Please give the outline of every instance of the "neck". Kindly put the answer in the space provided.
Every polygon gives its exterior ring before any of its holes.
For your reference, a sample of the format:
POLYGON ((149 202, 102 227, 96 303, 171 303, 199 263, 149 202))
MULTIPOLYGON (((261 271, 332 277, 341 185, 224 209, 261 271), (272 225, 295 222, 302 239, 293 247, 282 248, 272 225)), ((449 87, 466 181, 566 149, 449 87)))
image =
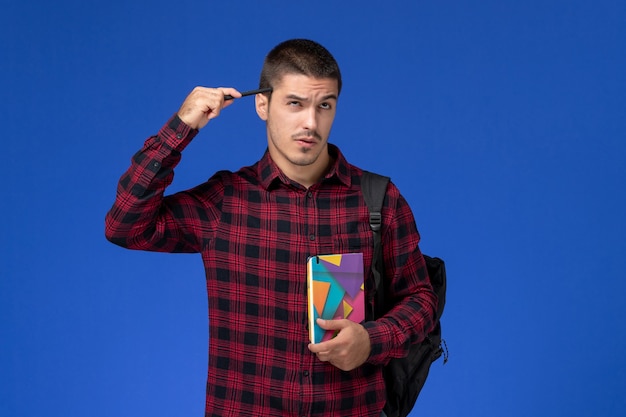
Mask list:
POLYGON ((288 171, 282 170, 288 178, 308 189, 313 185, 319 182, 328 172, 331 166, 331 162, 329 159, 325 166, 318 167, 312 166, 291 166, 288 171))
POLYGON ((277 166, 289 179, 299 184, 308 189, 313 185, 319 182, 331 169, 333 162, 333 158, 331 158, 326 149, 323 151, 313 163, 305 165, 299 165, 289 161, 281 154, 275 155, 270 146, 270 155, 277 166))

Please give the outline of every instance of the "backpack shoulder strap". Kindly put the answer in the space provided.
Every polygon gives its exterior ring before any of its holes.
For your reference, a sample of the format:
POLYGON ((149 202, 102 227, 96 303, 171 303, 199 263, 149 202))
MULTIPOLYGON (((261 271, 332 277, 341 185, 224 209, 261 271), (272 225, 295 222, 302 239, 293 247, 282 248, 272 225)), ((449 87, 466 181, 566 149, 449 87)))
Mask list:
POLYGON ((378 232, 380 230, 382 219, 382 208, 387 188, 390 178, 388 177, 366 171, 363 171, 361 182, 361 185, 363 196, 370 212, 370 226, 374 232, 378 232))
POLYGON ((369 219, 370 227, 373 233, 374 247, 371 268, 374 279, 374 285, 376 297, 376 307, 372 306, 370 313, 370 320, 378 317, 383 307, 384 297, 383 286, 381 286, 382 278, 382 257, 382 241, 381 237, 382 219, 382 209, 387 188, 391 178, 366 171, 363 171, 361 182, 362 193, 369 210, 369 219))

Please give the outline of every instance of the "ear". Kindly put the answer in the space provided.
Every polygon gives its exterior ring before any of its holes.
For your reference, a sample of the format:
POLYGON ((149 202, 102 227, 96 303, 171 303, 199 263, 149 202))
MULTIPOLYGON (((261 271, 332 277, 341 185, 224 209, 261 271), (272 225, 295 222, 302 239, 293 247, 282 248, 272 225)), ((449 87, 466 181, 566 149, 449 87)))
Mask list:
POLYGON ((268 117, 269 99, 265 94, 255 94, 255 103, 256 111, 260 119, 266 121, 268 117))

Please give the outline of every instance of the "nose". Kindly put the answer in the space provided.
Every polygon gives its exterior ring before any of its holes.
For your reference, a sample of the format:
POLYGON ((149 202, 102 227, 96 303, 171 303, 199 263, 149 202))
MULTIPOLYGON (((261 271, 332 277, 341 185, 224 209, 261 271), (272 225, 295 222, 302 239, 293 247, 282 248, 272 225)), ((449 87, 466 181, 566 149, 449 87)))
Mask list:
POLYGON ((303 128, 307 130, 315 131, 317 124, 317 116, 318 118, 317 110, 315 106, 310 106, 304 113, 303 128))

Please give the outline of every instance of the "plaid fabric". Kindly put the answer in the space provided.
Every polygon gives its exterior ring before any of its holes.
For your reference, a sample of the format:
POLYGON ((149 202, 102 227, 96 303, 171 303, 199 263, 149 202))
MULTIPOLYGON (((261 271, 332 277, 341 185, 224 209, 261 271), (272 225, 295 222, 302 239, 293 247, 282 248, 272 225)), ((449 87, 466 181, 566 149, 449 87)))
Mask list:
MULTIPOLYGON (((430 329, 436 302, 418 246, 419 237, 411 210, 394 185, 390 185, 383 213, 386 276, 390 283, 388 294, 398 302, 386 317, 364 324, 372 342, 372 353, 367 362, 353 371, 345 372, 317 359, 308 349, 306 282, 306 259, 317 254, 364 252, 366 272, 370 270, 372 243, 368 211, 360 191, 361 170, 347 163, 337 147, 328 145, 335 164, 323 180, 307 189, 285 177, 266 153, 256 164, 233 173, 221 171, 196 188, 164 197, 164 191, 173 179, 173 170, 180 160, 180 153, 197 133, 174 116, 132 159, 132 165, 120 179, 116 201, 106 217, 106 236, 112 242, 126 248, 168 252, 196 252, 201 254, 205 266, 209 311, 209 360, 205 416, 379 416, 386 400, 381 368, 391 357, 405 356, 407 345, 421 340, 430 329)), ((366 291, 372 286, 368 279, 366 291)))

